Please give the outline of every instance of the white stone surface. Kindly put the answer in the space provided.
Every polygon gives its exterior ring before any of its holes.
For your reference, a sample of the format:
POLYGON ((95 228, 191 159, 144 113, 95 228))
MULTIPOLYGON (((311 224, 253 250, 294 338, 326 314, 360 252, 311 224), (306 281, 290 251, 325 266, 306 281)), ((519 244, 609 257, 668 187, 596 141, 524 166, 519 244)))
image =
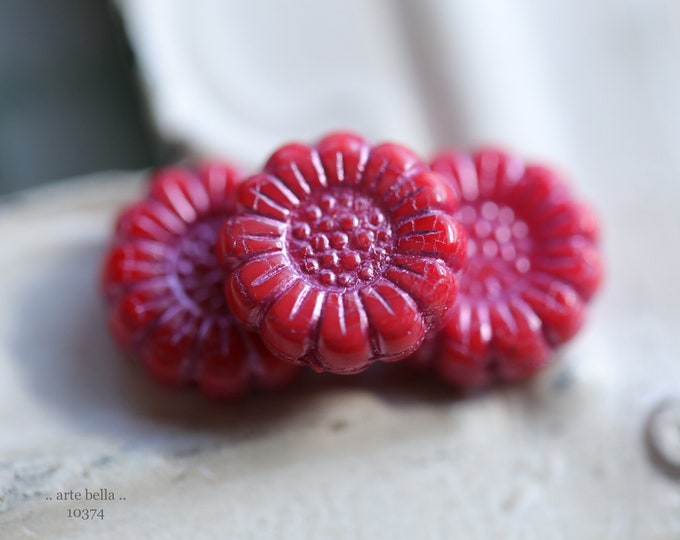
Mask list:
POLYGON ((427 153, 439 144, 497 142, 569 168, 577 190, 596 205, 603 219, 608 278, 586 330, 564 353, 563 361, 528 385, 462 399, 427 379, 411 381, 394 370, 379 370, 360 377, 307 381, 279 396, 260 396, 232 405, 207 403, 191 393, 178 395, 159 389, 117 353, 106 333, 96 289, 96 273, 115 211, 140 191, 139 175, 110 174, 108 179, 85 179, 21 195, 0 203, 0 537, 10 539, 355 538, 680 539, 680 478, 659 452, 650 451, 649 415, 680 395, 680 256, 677 249, 680 190, 680 12, 674 0, 531 1, 389 2, 250 2, 118 0, 138 53, 157 126, 167 137, 183 139, 195 154, 224 153, 248 165, 258 163, 273 146, 290 137, 313 138, 338 124, 360 130, 375 138, 398 138, 427 153), (107 489, 126 499, 93 504, 106 512, 104 520, 82 521, 67 517, 67 510, 89 505, 53 500, 58 492, 107 489), (353 62, 332 64, 344 50, 353 62))
MULTIPOLYGON (((312 378, 279 395, 254 397, 236 405, 205 402, 193 394, 176 394, 156 387, 116 351, 106 333, 96 286, 97 270, 116 209, 140 191, 139 177, 111 174, 108 178, 86 179, 28 193, 0 205, 0 236, 5 239, 1 253, 0 310, 0 528, 4 538, 171 538, 448 538, 455 534, 468 538, 677 538, 680 534, 680 491, 677 477, 654 463, 645 445, 646 418, 661 401, 679 393, 677 286, 667 286, 665 272, 678 272, 678 260, 657 253, 638 270, 633 250, 609 250, 610 281, 588 328, 564 354, 564 360, 529 385, 498 390, 463 399, 427 379, 410 380, 396 370, 375 370, 356 378, 312 378), (57 492, 107 489, 125 500, 83 503, 56 501, 57 492), (104 520, 82 521, 67 517, 68 508, 104 508, 104 520)), ((606 203, 611 244, 645 245, 644 231, 670 240, 671 234, 631 221, 629 207, 606 203)), ((655 193, 643 201, 644 208, 662 220, 664 202, 655 193)))

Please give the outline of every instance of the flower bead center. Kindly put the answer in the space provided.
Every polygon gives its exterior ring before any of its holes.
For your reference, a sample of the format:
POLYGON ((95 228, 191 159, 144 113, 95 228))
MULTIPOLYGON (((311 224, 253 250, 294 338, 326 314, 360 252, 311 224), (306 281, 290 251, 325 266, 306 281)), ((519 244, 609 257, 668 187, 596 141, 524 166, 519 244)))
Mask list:
POLYGON ((375 204, 373 199, 349 189, 338 188, 334 190, 313 193, 299 205, 290 218, 290 230, 287 241, 289 256, 297 265, 301 274, 325 287, 349 288, 371 282, 381 274, 393 251, 393 235, 389 221, 382 209, 375 204))
POLYGON ((225 276, 218 263, 215 248, 217 241, 217 235, 224 218, 213 218, 195 223, 181 238, 177 246, 175 270, 179 285, 178 300, 183 300, 198 308, 205 313, 213 313, 223 311, 226 305, 223 293, 223 284, 225 276))
POLYGON ((468 267, 461 282, 461 292, 472 296, 490 299, 497 299, 525 281, 523 275, 531 270, 531 261, 532 243, 529 227, 525 221, 517 217, 512 208, 489 201, 482 200, 464 204, 458 209, 456 216, 468 231, 468 267))

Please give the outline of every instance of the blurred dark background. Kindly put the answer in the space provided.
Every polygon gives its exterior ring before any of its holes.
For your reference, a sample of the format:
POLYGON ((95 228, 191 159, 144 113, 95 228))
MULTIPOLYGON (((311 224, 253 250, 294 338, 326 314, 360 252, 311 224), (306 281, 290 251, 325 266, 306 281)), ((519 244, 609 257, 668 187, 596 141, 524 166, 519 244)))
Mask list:
POLYGON ((134 61, 115 10, 106 0, 0 0, 0 195, 48 181, 107 169, 144 167, 156 164, 158 152, 146 118, 143 101, 134 72, 134 61))

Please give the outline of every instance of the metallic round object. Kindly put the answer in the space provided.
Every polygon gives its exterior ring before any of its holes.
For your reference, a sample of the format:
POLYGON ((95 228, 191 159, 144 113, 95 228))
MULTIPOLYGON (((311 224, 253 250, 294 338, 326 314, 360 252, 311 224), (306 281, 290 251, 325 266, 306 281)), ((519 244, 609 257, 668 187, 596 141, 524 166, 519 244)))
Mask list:
POLYGON ((666 472, 675 475, 680 475, 680 398, 673 398, 662 401, 652 412, 647 422, 647 439, 649 450, 655 462, 666 472))

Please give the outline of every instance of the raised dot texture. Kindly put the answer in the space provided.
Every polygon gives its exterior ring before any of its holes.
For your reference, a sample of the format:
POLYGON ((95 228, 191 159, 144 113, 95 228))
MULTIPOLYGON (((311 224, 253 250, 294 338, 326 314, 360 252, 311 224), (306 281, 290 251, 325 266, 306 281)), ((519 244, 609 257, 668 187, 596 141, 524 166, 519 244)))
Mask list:
POLYGON ((310 279, 315 279, 324 286, 351 287, 371 280, 388 264, 389 254, 393 251, 392 232, 382 210, 371 198, 346 188, 339 187, 330 192, 312 193, 291 215, 291 235, 288 241, 288 250, 295 262, 298 253, 305 253, 305 259, 297 263, 302 273, 310 279), (309 260, 310 255, 317 261, 317 265, 310 265, 309 260), (318 268, 333 271, 332 278, 330 272, 318 272, 318 268), (317 213, 318 209, 323 209, 323 214, 317 213))

